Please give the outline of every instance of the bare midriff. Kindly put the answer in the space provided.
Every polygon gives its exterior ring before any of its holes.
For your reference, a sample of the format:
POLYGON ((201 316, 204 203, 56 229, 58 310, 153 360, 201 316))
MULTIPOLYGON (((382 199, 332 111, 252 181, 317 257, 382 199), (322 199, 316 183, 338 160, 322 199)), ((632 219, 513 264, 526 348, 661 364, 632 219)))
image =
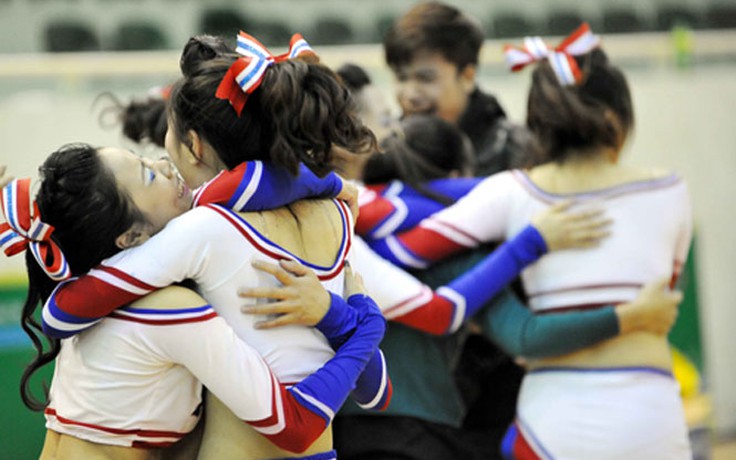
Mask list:
POLYGON ((148 449, 100 444, 87 441, 74 437, 47 430, 44 448, 38 460, 71 460, 75 459, 96 460, 160 460, 163 450, 159 448, 148 449))
POLYGON ((579 351, 555 357, 527 361, 530 370, 546 368, 572 367, 581 368, 643 367, 660 369, 666 371, 671 371, 671 355, 668 343, 665 337, 643 332, 635 332, 613 338, 595 346, 589 347, 579 351))

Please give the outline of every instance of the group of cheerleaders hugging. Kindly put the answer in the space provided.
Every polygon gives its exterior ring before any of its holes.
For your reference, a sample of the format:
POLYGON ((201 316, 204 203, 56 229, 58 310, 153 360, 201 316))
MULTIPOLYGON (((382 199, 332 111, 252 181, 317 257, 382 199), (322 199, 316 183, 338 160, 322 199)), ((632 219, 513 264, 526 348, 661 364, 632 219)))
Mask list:
MULTIPOLYGON (((25 250, 29 287, 21 322, 38 353, 23 375, 20 394, 28 407, 45 412, 47 434, 41 458, 334 459, 330 423, 348 397, 367 410, 380 410, 390 404, 393 384, 379 345, 389 319, 431 334, 452 333, 482 308, 491 308, 491 334, 505 350, 524 358, 527 370, 518 403, 517 417, 502 446, 508 458, 689 459, 687 431, 665 337, 675 320, 679 294, 671 291, 689 248, 691 222, 686 185, 677 175, 623 165, 618 159, 634 124, 631 96, 624 75, 608 59, 586 27, 573 38, 579 46, 508 50, 516 67, 535 61, 526 122, 538 140, 542 161, 533 167, 465 181, 431 176, 399 183, 411 168, 397 168, 383 179, 399 186, 358 187, 331 171, 334 149, 357 156, 378 152, 377 138, 361 121, 349 91, 298 34, 293 37, 287 54, 274 55, 253 37, 241 32, 234 51, 219 37, 190 38, 181 55, 181 77, 169 90, 165 103, 167 160, 151 161, 120 148, 70 144, 51 154, 39 169, 40 183, 34 199, 29 179, 12 180, 2 190, 2 244, 8 256, 25 250), (505 242, 469 271, 434 291, 400 268, 420 269, 485 242, 505 242), (520 274, 530 306, 488 306, 493 297, 520 274), (49 394, 39 401, 29 390, 30 376, 49 362, 56 362, 49 394)), ((416 118, 403 120, 402 146, 441 133, 442 129, 413 129, 416 118)), ((402 155, 396 139, 383 145, 389 154, 402 155)))

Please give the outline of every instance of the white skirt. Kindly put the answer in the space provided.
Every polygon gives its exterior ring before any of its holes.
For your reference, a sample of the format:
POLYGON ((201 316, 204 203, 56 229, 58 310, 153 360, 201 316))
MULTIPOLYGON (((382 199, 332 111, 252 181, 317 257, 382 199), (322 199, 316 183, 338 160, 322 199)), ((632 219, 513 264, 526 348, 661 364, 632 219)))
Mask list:
POLYGON ((520 434, 539 458, 563 460, 571 459, 590 460, 691 460, 692 456, 679 387, 672 375, 657 369, 640 367, 609 369, 544 369, 530 372, 525 376, 520 392, 517 409, 517 427, 520 434))

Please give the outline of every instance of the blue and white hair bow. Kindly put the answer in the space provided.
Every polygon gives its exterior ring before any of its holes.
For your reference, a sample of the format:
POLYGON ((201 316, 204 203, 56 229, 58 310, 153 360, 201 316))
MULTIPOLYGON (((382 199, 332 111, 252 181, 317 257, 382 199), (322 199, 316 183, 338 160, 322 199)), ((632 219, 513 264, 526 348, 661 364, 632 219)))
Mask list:
POLYGON ((580 82, 582 74, 573 56, 583 55, 595 49, 600 43, 600 37, 592 33, 588 24, 584 23, 554 49, 549 48, 545 42, 539 37, 525 37, 523 48, 506 45, 504 51, 506 62, 512 71, 519 71, 527 65, 547 58, 560 84, 564 86, 574 85, 580 82))
POLYGON ((223 78, 216 92, 216 98, 229 100, 239 117, 249 95, 259 87, 264 77, 266 70, 273 64, 297 57, 308 53, 315 54, 313 50, 300 34, 294 34, 291 39, 288 52, 277 56, 272 55, 267 48, 251 35, 241 31, 237 38, 236 52, 243 56, 233 63, 223 78))
POLYGON ((0 207, 7 222, 0 224, 0 245, 7 256, 12 256, 29 249, 40 266, 52 280, 61 281, 71 278, 71 270, 60 248, 51 237, 54 230, 52 226, 42 222, 38 207, 30 192, 31 182, 30 178, 14 179, 0 190, 0 207))

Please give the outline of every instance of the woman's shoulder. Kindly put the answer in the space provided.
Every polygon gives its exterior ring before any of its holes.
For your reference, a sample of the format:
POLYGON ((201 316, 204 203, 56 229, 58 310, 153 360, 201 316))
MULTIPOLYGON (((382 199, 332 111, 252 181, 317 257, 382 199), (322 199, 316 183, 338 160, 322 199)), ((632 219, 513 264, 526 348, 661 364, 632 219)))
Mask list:
POLYGON ((657 181, 665 179, 683 181, 682 177, 676 172, 670 169, 659 167, 632 167, 631 172, 633 180, 644 181, 657 181))

